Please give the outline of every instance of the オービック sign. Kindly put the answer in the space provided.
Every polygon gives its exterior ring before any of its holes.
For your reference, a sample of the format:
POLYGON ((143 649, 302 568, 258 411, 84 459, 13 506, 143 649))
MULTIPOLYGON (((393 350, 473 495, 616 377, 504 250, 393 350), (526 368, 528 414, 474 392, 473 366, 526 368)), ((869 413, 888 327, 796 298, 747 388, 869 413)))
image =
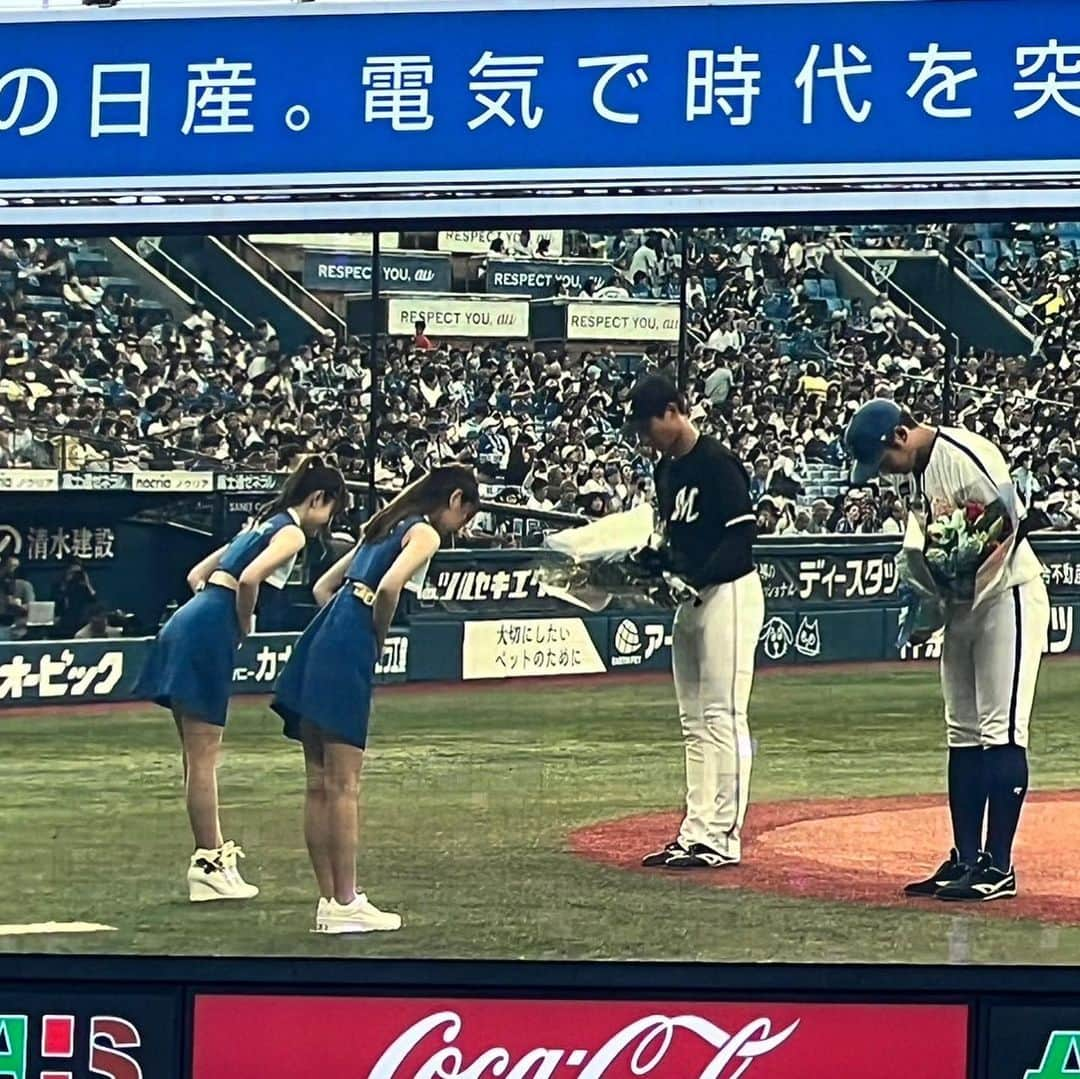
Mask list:
POLYGON ((239 1075, 257 1075, 262 1079, 292 1079, 303 1074, 328 1079, 650 1079, 834 1079, 840 1076, 872 1076, 876 1079, 965 1079, 967 1063, 967 1009, 963 1006, 554 1001, 521 1001, 207 995, 196 998, 193 1079, 235 1079, 239 1075))

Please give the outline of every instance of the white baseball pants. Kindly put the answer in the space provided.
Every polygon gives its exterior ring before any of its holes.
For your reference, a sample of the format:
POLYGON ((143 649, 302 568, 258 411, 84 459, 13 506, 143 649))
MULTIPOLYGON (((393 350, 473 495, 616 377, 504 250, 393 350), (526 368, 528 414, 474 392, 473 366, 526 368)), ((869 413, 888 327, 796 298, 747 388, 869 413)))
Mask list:
POLYGON ((764 593, 756 570, 735 581, 704 589, 698 603, 683 603, 676 611, 673 629, 673 673, 684 742, 686 773, 686 814, 678 836, 683 846, 701 842, 733 861, 741 857, 741 832, 749 798, 752 756, 748 714, 756 650, 764 619, 764 593))
POLYGON ((953 748, 1007 745, 1027 747, 1030 720, 1042 656, 1048 642, 1050 602, 1042 577, 1038 577, 1009 589, 973 611, 969 603, 953 607, 944 634, 941 662, 941 674, 949 746, 953 748))

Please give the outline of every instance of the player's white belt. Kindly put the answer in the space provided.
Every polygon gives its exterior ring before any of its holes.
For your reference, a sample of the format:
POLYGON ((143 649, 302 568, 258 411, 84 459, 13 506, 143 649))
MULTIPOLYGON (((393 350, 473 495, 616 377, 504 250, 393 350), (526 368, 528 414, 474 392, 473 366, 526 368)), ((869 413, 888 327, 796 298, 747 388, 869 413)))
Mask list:
POLYGON ((353 582, 352 587, 353 595, 361 602, 367 606, 373 606, 375 599, 375 592, 366 585, 361 582, 353 582))

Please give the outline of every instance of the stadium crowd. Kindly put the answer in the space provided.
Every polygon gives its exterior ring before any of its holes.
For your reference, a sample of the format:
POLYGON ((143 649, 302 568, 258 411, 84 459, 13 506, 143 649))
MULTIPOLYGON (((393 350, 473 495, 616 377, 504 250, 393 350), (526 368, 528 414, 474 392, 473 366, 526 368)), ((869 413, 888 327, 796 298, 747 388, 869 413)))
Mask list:
MULTIPOLYGON (((149 315, 127 296, 73 271, 73 240, 4 240, 0 242, 0 467, 56 467, 94 470, 165 468, 285 470, 308 452, 328 454, 353 478, 366 480, 373 377, 365 340, 328 333, 288 355, 265 319, 243 338, 196 305, 181 322, 149 315)), ((686 257, 687 387, 694 420, 729 443, 748 465, 762 534, 798 535, 899 532, 903 514, 893 489, 848 490, 841 439, 846 421, 861 401, 890 395, 921 419, 941 414, 946 345, 895 308, 884 294, 865 306, 839 298, 825 267, 835 229, 696 229, 684 253, 674 231, 627 231, 613 236, 572 235, 571 253, 603 257, 613 267, 606 279, 589 281, 584 296, 677 299, 686 257)), ((535 351, 518 344, 440 342, 418 323, 414 337, 387 339, 376 373, 375 481, 392 489, 433 464, 458 459, 477 463, 487 498, 524 507, 598 516, 632 506, 652 496, 649 458, 622 436, 622 416, 630 385, 646 369, 678 374, 674 347, 535 351)), ((1053 284, 1055 300, 1032 304, 1040 332, 1030 356, 967 353, 952 370, 955 421, 989 435, 1009 453, 1020 488, 1054 529, 1080 525, 1075 433, 1080 382, 1080 324, 1074 262, 1039 255, 1036 264, 996 260, 992 273, 1029 296, 1053 284)), ((865 242, 888 248, 965 243, 965 232, 879 229, 865 242)), ((499 542, 514 543, 513 532, 490 518, 479 523, 499 542)), ((543 258, 523 232, 513 251, 543 258)))

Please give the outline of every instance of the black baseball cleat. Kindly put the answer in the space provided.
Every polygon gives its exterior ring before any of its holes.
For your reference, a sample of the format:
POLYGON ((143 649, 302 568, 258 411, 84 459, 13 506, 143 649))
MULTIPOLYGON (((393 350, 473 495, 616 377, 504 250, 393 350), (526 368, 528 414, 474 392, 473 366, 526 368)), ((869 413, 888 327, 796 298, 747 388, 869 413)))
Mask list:
POLYGON ((647 854, 641 861, 641 866, 649 868, 658 868, 666 866, 673 857, 685 855, 687 850, 678 839, 667 844, 663 849, 647 854))
POLYGON ((905 896, 921 898, 933 898, 941 888, 959 881, 968 870, 968 866, 960 861, 958 851, 954 848, 950 853, 950 857, 932 874, 925 879, 907 884, 903 889, 905 896))
POLYGON ((1015 870, 1011 868, 1006 872, 993 866, 989 854, 983 852, 979 856, 975 864, 958 880, 938 890, 935 897, 940 900, 958 902, 982 902, 1017 896, 1017 884, 1015 870))
POLYGON ((707 845, 700 843, 695 843, 690 846, 689 850, 674 854, 662 867, 671 870, 715 869, 738 864, 738 859, 726 857, 707 845))

